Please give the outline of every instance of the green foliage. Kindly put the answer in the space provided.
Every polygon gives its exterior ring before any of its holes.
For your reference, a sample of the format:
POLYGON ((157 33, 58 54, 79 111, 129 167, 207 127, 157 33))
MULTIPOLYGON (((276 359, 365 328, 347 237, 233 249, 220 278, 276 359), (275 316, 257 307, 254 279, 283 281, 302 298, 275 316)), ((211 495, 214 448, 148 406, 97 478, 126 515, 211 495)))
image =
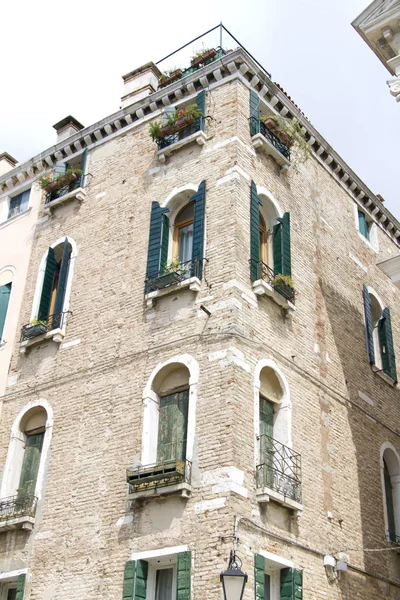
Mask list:
POLYGON ((198 58, 210 50, 210 48, 202 48, 204 49, 200 49, 193 52, 195 53, 190 57, 191 62, 198 58))
POLYGON ((150 136, 155 143, 160 137, 161 127, 162 127, 160 122, 157 121, 155 122, 150 123, 149 128, 149 132, 150 136))
POLYGON ((45 176, 46 175, 40 176, 37 180, 37 184, 41 189, 45 190, 50 183, 57 182, 58 186, 66 185, 62 182, 66 181, 69 182, 73 180, 78 176, 82 175, 82 170, 78 169, 70 168, 64 173, 60 174, 57 178, 45 176))
POLYGON ((43 325, 47 327, 47 321, 42 320, 38 320, 37 316, 36 316, 31 320, 29 325, 32 326, 39 325, 43 325))
POLYGON ((166 274, 175 272, 179 270, 179 271, 186 272, 187 270, 187 266, 180 263, 179 259, 176 255, 172 260, 165 263, 163 269, 163 274, 166 274))
POLYGON ((163 72, 160 77, 160 82, 165 82, 171 75, 173 73, 176 71, 182 70, 178 67, 175 66, 175 67, 168 69, 164 71, 163 72))
MULTIPOLYGON (((174 127, 178 119, 182 118, 186 118, 188 120, 193 120, 205 115, 202 112, 197 105, 198 104, 193 103, 184 108, 167 113, 167 121, 164 126, 174 127)), ((160 137, 161 130, 163 126, 160 122, 152 122, 149 126, 149 134, 153 141, 158 141, 160 137)))
POLYGON ((278 286, 281 284, 283 284, 287 286, 292 289, 294 289, 294 284, 292 278, 288 275, 280 274, 280 273, 276 275, 272 281, 272 285, 273 287, 278 286))
MULTIPOLYGON (((263 115, 260 117, 263 122, 270 118, 275 121, 280 130, 289 137, 292 145, 291 156, 291 164, 295 172, 298 173, 298 165, 306 162, 311 157, 311 150, 307 142, 306 135, 300 122, 296 118, 289 119, 276 115, 263 115)), ((279 134, 277 131, 276 133, 279 138, 279 134)))

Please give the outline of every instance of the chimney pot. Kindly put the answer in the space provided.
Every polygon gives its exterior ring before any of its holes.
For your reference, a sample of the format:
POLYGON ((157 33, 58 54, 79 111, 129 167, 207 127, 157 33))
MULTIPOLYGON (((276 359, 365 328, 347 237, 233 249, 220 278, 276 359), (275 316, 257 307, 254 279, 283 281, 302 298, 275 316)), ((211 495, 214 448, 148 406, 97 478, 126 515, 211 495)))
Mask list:
POLYGON ((8 153, 6 152, 2 152, 4 153, 0 153, 0 176, 13 169, 16 165, 18 161, 8 153))
POLYGON ((121 99, 121 108, 124 108, 148 96, 157 90, 159 79, 162 73, 153 62, 149 62, 125 75, 122 76, 124 83, 124 94, 121 99))
POLYGON ((73 117, 69 115, 54 125, 53 126, 57 133, 57 143, 65 140, 84 128, 84 125, 83 125, 73 117))

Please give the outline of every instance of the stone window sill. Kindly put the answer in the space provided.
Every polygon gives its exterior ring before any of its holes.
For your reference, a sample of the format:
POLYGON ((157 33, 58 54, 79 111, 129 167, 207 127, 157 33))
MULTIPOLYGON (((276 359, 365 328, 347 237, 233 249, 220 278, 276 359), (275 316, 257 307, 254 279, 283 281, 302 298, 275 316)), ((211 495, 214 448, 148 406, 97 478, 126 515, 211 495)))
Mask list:
POLYGON ((166 486, 161 486, 157 488, 135 492, 128 495, 128 500, 146 499, 151 498, 158 497, 166 495, 172 495, 179 496, 184 498, 188 498, 191 496, 192 488, 190 484, 184 483, 179 483, 174 485, 166 486))
POLYGON ((62 329, 58 328, 44 334, 22 342, 20 344, 20 353, 25 354, 28 348, 32 346, 48 340, 51 340, 57 343, 61 343, 63 341, 65 333, 62 329))
POLYGON ((300 516, 300 515, 303 510, 303 506, 302 504, 291 499, 276 491, 269 488, 260 488, 256 490, 256 498, 259 503, 267 503, 271 500, 281 504, 281 505, 294 511, 296 516, 300 516))
POLYGON ((368 240, 358 229, 358 234, 361 239, 366 246, 370 249, 377 254, 379 253, 379 250, 372 244, 370 240, 368 240))
POLYGON ((282 172, 286 172, 291 164, 289 160, 280 152, 273 145, 269 140, 264 137, 261 133, 258 133, 251 138, 251 139, 254 150, 260 149, 264 150, 268 154, 274 158, 277 163, 281 168, 282 172))
POLYGON ((28 530, 29 531, 33 529, 35 521, 35 517, 26 516, 22 516, 17 518, 4 520, 5 521, 0 521, 0 531, 6 531, 18 529, 28 530))
POLYGON ((78 199, 81 203, 85 198, 87 192, 81 187, 76 189, 50 202, 46 204, 44 209, 46 214, 50 214, 52 210, 58 206, 74 199, 78 199))
POLYGON ((296 310, 294 304, 282 296, 279 292, 275 291, 271 285, 262 279, 260 279, 253 282, 252 286, 253 290, 256 295, 265 295, 270 297, 275 303, 281 307, 286 311, 290 313, 296 310))
POLYGON ((175 284, 174 284, 162 289, 150 292, 144 296, 148 307, 152 307, 157 299, 167 295, 175 293, 183 289, 187 288, 195 292, 200 291, 201 284, 200 280, 196 277, 192 277, 175 284))
POLYGON ((195 141, 198 145, 203 146, 206 141, 206 135, 204 131, 200 130, 178 141, 165 148, 162 149, 157 152, 158 159, 162 162, 165 162, 167 156, 185 146, 185 145, 195 141))
POLYGON ((372 369, 375 374, 377 375, 387 383, 393 387, 397 385, 395 381, 381 370, 379 369, 374 365, 372 365, 372 369))

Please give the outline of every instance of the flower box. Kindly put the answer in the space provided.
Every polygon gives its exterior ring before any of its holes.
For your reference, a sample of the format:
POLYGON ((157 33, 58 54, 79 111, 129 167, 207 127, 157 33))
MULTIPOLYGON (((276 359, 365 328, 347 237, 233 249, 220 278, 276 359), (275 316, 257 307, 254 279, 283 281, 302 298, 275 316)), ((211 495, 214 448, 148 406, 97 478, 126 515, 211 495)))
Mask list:
POLYGON ((200 66, 215 57, 217 53, 216 49, 213 48, 208 50, 203 54, 191 60, 191 65, 194 69, 200 66))
POLYGON ((268 118, 264 120, 265 126, 277 136, 279 140, 289 148, 291 148, 293 144, 293 140, 291 136, 290 136, 280 128, 278 123, 272 118, 268 118))
POLYGON ((162 127, 159 135, 160 139, 167 137, 174 134, 182 129, 194 123, 196 119, 193 117, 180 117, 174 125, 166 125, 162 127))
POLYGON ((273 284, 273 289, 280 294, 286 299, 292 302, 293 302, 294 294, 294 289, 283 281, 279 281, 279 282, 273 284))
POLYGON ((52 181, 44 188, 47 193, 55 192, 56 191, 62 187, 68 185, 74 181, 76 181, 78 177, 77 173, 72 172, 68 175, 64 175, 52 181))
POLYGON ((168 85, 181 78, 182 74, 183 73, 181 69, 174 70, 170 75, 159 80, 159 87, 162 88, 167 86, 168 85))
POLYGON ((30 339, 45 334, 47 331, 47 327, 46 325, 42 323, 37 323, 39 324, 31 325, 24 327, 23 334, 26 339, 30 339))

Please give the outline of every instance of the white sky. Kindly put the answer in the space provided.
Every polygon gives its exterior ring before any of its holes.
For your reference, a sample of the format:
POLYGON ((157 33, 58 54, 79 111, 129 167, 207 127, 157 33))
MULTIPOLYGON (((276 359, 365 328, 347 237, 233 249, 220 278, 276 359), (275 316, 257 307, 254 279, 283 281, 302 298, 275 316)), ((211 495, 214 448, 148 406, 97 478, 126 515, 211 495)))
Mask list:
MULTIPOLYGON (((209 0, 185 3, 127 1, 73 0, 60 4, 52 0, 23 0, 18 2, 4 2, 2 7, 0 113, 0 152, 7 151, 21 162, 54 144, 56 140, 53 124, 70 113, 87 127, 119 109, 122 92, 122 75, 151 60, 155 62, 221 21, 244 46, 272 75, 273 81, 280 83, 317 129, 370 188, 384 197, 388 208, 400 219, 400 194, 397 182, 399 170, 400 106, 390 94, 385 81, 392 77, 349 23, 369 4, 369 0, 209 0)), ((171 65, 187 66, 187 61, 174 58, 171 65)), ((235 47, 225 37, 224 46, 235 47)), ((187 51, 199 49, 199 42, 187 51)), ((218 43, 218 34, 211 41, 218 43)))

